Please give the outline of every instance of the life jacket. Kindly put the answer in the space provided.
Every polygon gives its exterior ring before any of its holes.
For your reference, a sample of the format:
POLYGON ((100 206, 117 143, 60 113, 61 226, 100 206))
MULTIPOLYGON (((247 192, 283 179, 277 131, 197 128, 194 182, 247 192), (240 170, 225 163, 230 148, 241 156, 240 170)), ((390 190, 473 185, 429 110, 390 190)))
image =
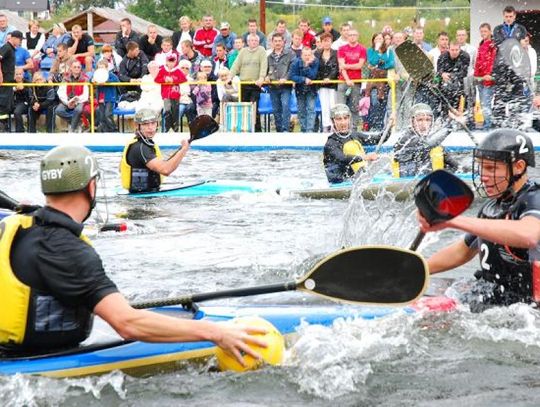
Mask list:
MULTIPOLYGON (((356 156, 365 156, 365 151, 361 143, 357 140, 353 139, 346 142, 343 146, 343 152, 345 155, 356 156)), ((362 169, 366 167, 366 161, 362 160, 362 161, 351 164, 352 169, 356 174, 362 167, 362 169)))
MULTIPOLYGON (((136 137, 126 145, 123 151, 120 167, 121 179, 122 187, 132 192, 150 192, 159 190, 159 187, 163 181, 164 177, 157 173, 146 168, 132 168, 127 159, 127 155, 131 146, 142 141, 136 137)), ((161 158, 162 154, 158 145, 154 143, 153 147, 157 158, 161 158)))
MULTIPOLYGON (((502 245, 478 238, 478 246, 480 261, 480 270, 474 275, 495 284, 493 292, 494 297, 489 301, 503 305, 507 305, 517 302, 540 302, 540 261, 529 259, 529 249, 523 248, 514 248, 507 245, 502 245)), ((527 192, 537 191, 540 186, 534 183, 526 192, 518 197, 515 202, 509 205, 506 210, 502 210, 497 214, 489 214, 489 205, 501 205, 494 200, 488 202, 482 209, 479 217, 486 219, 519 219, 520 206, 528 206, 525 199, 527 192)))
POLYGON ((394 159, 392 161, 392 173, 393 177, 398 178, 404 176, 413 176, 433 171, 439 169, 444 169, 445 165, 444 160, 444 151, 442 146, 433 147, 429 152, 430 160, 430 165, 429 166, 422 162, 418 162, 415 160, 406 163, 404 162, 401 163, 394 159))
MULTIPOLYGON (((16 214, 3 219, 0 223, 0 345, 6 346, 17 345, 46 348, 53 347, 61 341, 80 342, 88 336, 92 323, 91 313, 77 309, 68 309, 51 296, 30 287, 19 280, 12 269, 10 257, 13 243, 19 231, 34 228, 34 218, 29 215, 16 214)), ((81 235, 81 239, 90 245, 90 242, 85 236, 81 235)))

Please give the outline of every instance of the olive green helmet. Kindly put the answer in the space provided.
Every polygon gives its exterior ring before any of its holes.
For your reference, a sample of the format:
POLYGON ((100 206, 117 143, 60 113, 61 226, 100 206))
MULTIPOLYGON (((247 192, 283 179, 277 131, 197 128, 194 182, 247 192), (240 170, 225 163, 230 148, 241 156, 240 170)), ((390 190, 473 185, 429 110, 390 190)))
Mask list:
POLYGON ((159 120, 159 114, 155 111, 152 109, 148 108, 144 108, 140 110, 135 114, 135 123, 140 124, 152 122, 158 122, 159 120))
POLYGON ((89 183, 94 178, 99 175, 99 170, 97 161, 90 151, 86 148, 82 146, 58 146, 49 151, 42 159, 40 167, 40 174, 42 190, 43 194, 54 194, 78 191, 84 189, 89 183))
POLYGON ((349 108, 346 104, 337 104, 331 109, 330 114, 332 121, 335 117, 340 116, 351 116, 351 112, 349 108))

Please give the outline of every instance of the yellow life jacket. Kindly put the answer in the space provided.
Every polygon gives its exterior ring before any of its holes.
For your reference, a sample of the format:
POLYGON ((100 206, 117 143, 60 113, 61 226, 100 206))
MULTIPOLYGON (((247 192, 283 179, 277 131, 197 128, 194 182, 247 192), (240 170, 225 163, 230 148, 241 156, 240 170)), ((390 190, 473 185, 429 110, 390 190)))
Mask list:
MULTIPOLYGON (((431 170, 434 171, 438 169, 444 169, 445 164, 444 161, 444 150, 442 146, 438 146, 430 149, 431 166, 431 170)), ((392 173, 393 177, 398 178, 401 176, 400 164, 397 160, 393 159, 392 162, 392 173)))
MULTIPOLYGON (((350 156, 365 156, 365 152, 363 147, 361 143, 357 140, 350 140, 343 144, 343 154, 350 156)), ((366 163, 363 159, 361 162, 352 163, 351 167, 356 174, 361 168, 365 168, 366 163)))
MULTIPOLYGON (((136 137, 130 141, 124 148, 120 165, 121 184, 124 189, 130 190, 132 183, 132 167, 128 164, 127 159, 127 154, 131 146, 139 141, 136 137)), ((155 153, 157 158, 161 158, 162 154, 158 145, 154 144, 155 153)), ((163 182, 164 176, 160 175, 161 182, 163 182)))
MULTIPOLYGON (((34 224, 34 218, 29 215, 16 214, 3 219, 0 223, 0 344, 22 344, 25 339, 27 324, 32 293, 31 287, 20 281, 13 272, 10 259, 12 244, 17 234, 20 229, 30 229, 34 224)), ((90 240, 85 236, 81 234, 79 238, 91 246, 90 240)))

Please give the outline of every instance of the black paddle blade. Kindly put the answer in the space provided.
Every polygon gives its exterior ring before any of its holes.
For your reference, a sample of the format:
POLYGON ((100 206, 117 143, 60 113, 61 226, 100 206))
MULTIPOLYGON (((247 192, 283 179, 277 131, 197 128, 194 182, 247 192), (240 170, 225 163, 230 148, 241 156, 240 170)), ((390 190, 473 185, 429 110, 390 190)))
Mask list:
POLYGON ((19 202, 15 200, 6 194, 2 191, 0 191, 0 208, 7 209, 14 211, 16 210, 19 204, 19 202))
POLYGON ((424 81, 433 79, 434 75, 434 67, 428 56, 416 45, 409 41, 406 41, 396 47, 395 51, 400 61, 411 78, 416 81, 424 81))
POLYGON ((219 130, 219 125, 211 116, 207 115, 202 115, 195 118, 190 124, 190 137, 189 142, 199 139, 204 138, 214 133, 219 130))
POLYGON ((474 199, 474 195, 471 189, 464 181, 452 174, 444 170, 436 170, 419 181, 415 188, 414 192, 415 202, 420 212, 428 222, 432 225, 449 220, 462 213, 471 205, 474 199))
POLYGON ((420 297, 427 287, 429 276, 427 262, 418 254, 409 250, 385 246, 363 246, 365 247, 350 248, 339 251, 327 257, 318 263, 297 285, 298 289, 343 302, 367 304, 400 305, 408 303, 420 297))

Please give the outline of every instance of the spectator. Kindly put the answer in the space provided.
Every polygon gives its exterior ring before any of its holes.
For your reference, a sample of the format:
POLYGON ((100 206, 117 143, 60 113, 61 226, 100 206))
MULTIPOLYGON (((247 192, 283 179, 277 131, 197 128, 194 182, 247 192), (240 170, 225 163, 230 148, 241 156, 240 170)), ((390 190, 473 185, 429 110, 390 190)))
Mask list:
POLYGON ((64 77, 67 76, 73 59, 69 54, 67 44, 63 43, 59 43, 57 47, 57 54, 49 73, 49 82, 54 82, 58 83, 63 81, 64 77))
POLYGON ((288 80, 292 62, 296 59, 296 55, 291 49, 285 49, 285 42, 283 36, 276 32, 272 37, 272 51, 268 56, 268 73, 265 80, 274 82, 268 86, 271 99, 273 113, 275 122, 276 132, 283 132, 288 131, 290 120, 290 106, 289 108, 292 85, 284 83, 288 80))
MULTIPOLYGON (((139 43, 140 50, 146 55, 149 61, 154 60, 156 54, 157 54, 161 51, 163 38, 158 32, 156 25, 150 24, 147 28, 147 33, 140 38, 139 43)), ((174 39, 173 42, 174 45, 174 39)))
POLYGON ((178 51, 179 54, 182 55, 182 51, 181 44, 182 42, 187 40, 193 43, 195 32, 192 28, 192 23, 190 18, 184 15, 179 18, 178 22, 180 30, 174 32, 172 37, 173 43, 173 48, 178 51))
MULTIPOLYGON (((19 30, 11 31, 10 36, 5 44, 0 47, 0 84, 5 83, 10 83, 14 81, 15 70, 16 50, 20 45, 23 38, 23 34, 19 30)), ((6 132, 6 126, 4 120, 7 119, 13 108, 13 87, 9 86, 0 86, 0 130, 6 132)))
MULTIPOLYGON (((256 82, 252 84, 243 85, 241 92, 241 101, 246 102, 253 102, 255 105, 255 109, 257 109, 261 88, 268 70, 268 62, 265 49, 259 45, 259 37, 253 33, 248 36, 248 47, 242 49, 232 67, 231 72, 232 77, 238 75, 241 82, 256 82)), ((261 126, 260 116, 257 111, 256 115, 255 132, 262 132, 261 126)))
POLYGON ((11 32, 15 31, 15 27, 12 26, 8 24, 8 18, 4 13, 0 12, 0 47, 6 44, 8 37, 11 32))
MULTIPOLYGON (((147 74, 148 72, 147 66, 149 62, 145 54, 140 52, 138 43, 132 41, 127 44, 127 53, 120 64, 119 71, 119 78, 121 82, 127 82, 136 83, 140 82, 143 75, 147 74)), ((130 86, 119 89, 120 93, 125 93, 128 91, 134 91, 140 94, 140 88, 138 87, 130 86)))
POLYGON ((202 72, 198 72, 196 78, 197 84, 192 87, 192 93, 195 97, 196 103, 197 115, 212 115, 212 106, 211 85, 206 83, 207 81, 207 74, 201 71, 202 72))
MULTIPOLYGON (((54 109, 56 101, 56 92, 54 86, 33 86, 31 89, 31 96, 30 107, 28 115, 28 133, 36 133, 36 124, 37 120, 41 114, 46 114, 46 128, 48 133, 52 133, 54 130, 54 109)), ((34 73, 32 80, 32 82, 39 85, 45 83, 45 79, 40 71, 34 73)))
POLYGON ((340 37, 336 40, 334 41, 331 48, 337 51, 341 46, 348 44, 348 40, 349 32, 352 28, 350 24, 348 23, 342 23, 340 27, 340 37))
POLYGON ((94 39, 89 35, 82 32, 82 27, 77 24, 72 27, 70 38, 67 41, 69 55, 72 56, 80 62, 85 68, 87 72, 92 71, 95 52, 94 39))
POLYGON ((533 92, 535 88, 535 79, 538 63, 536 50, 530 45, 531 36, 528 32, 527 36, 520 41, 521 45, 529 57, 531 69, 531 76, 529 82, 529 87, 533 92))
POLYGON ((114 44, 116 51, 122 58, 126 55, 127 51, 126 47, 128 42, 132 41, 139 42, 139 35, 132 30, 132 24, 130 19, 126 17, 120 20, 120 31, 116 33, 116 38, 114 44))
POLYGON ((238 102, 238 93, 240 85, 238 77, 231 78, 229 69, 223 67, 218 74, 218 78, 216 86, 220 102, 226 103, 227 102, 238 102))
POLYGON ((15 131, 18 133, 23 133, 26 131, 24 125, 24 120, 23 116, 27 115, 30 103, 30 88, 23 85, 29 83, 30 81, 25 80, 25 71, 20 67, 16 67, 15 72, 14 81, 16 84, 14 87, 14 95, 13 112, 15 124, 15 131))
POLYGON ((492 105, 494 90, 494 83, 492 75, 493 67, 497 51, 496 47, 492 39, 491 25, 487 23, 480 24, 480 31, 481 41, 478 48, 476 63, 475 64, 474 77, 479 79, 478 88, 484 121, 483 129, 488 129, 491 127, 492 105))
POLYGON ((34 63, 28 50, 20 46, 15 50, 16 63, 16 67, 21 67, 24 71, 25 80, 30 81, 34 67, 34 63))
MULTIPOLYGON (((467 75, 470 58, 468 54, 460 48, 460 45, 455 41, 451 41, 448 52, 441 55, 437 63, 438 67, 437 75, 442 79, 439 85, 442 93, 446 98, 450 105, 448 109, 444 108, 440 111, 447 113, 450 108, 458 108, 460 102, 460 98, 464 96, 464 82, 467 75)), ((448 103, 442 102, 446 105, 448 103)))
MULTIPOLYGON (((394 55, 395 68, 394 69, 394 79, 396 86, 396 99, 401 100, 409 79, 409 75, 394 50, 405 41, 407 37, 406 33, 402 31, 396 31, 392 37, 392 44, 391 49, 394 55)), ((407 123, 408 119, 406 109, 399 109, 393 113, 395 120, 395 128, 398 130, 402 129, 407 123)))
MULTIPOLYGON (((210 82, 215 82, 217 79, 217 74, 214 74, 214 62, 208 59, 205 59, 201 61, 200 67, 200 71, 206 73, 206 80, 210 82)), ((220 108, 220 103, 218 95, 216 86, 215 84, 211 84, 212 111, 211 116, 215 118, 218 113, 220 108)))
POLYGON ((383 32, 384 43, 385 43, 387 49, 391 49, 390 48, 392 44, 392 40, 393 34, 383 32))
POLYGON ((300 59, 303 46, 302 42, 303 38, 303 34, 301 30, 297 29, 292 32, 292 36, 291 49, 295 54, 300 59))
POLYGON ((298 28, 302 31, 303 36, 302 39, 302 43, 303 47, 307 47, 311 49, 315 49, 315 32, 311 29, 309 20, 308 20, 304 18, 300 20, 298 24, 298 28))
POLYGON ((317 33, 315 37, 320 37, 321 35, 325 33, 329 33, 332 37, 332 42, 338 40, 339 36, 340 38, 340 33, 336 30, 333 27, 332 19, 328 16, 323 18, 322 23, 322 30, 317 33))
POLYGON ((428 55, 433 63, 435 72, 438 72, 437 66, 438 60, 441 55, 448 52, 449 42, 449 38, 448 33, 442 31, 437 34, 437 46, 429 51, 428 55))
POLYGON ((109 69, 109 65, 106 59, 102 59, 97 64, 97 68, 91 80, 97 85, 96 90, 96 96, 95 101, 97 101, 96 122, 98 123, 97 132, 117 132, 118 130, 113 118, 113 111, 117 98, 117 86, 99 86, 105 83, 118 83, 119 79, 115 73, 109 69))
POLYGON ((473 106, 475 98, 474 75, 474 68, 476 60, 477 55, 477 51, 476 47, 468 43, 467 44, 468 34, 466 29, 458 29, 456 32, 456 41, 460 46, 461 50, 466 51, 470 58, 470 63, 468 69, 467 76, 464 83, 467 106, 473 106))
MULTIPOLYGON (((516 73, 505 61, 505 56, 500 52, 497 53, 492 74, 494 81, 494 99, 492 115, 492 122, 497 126, 515 127, 515 125, 519 125, 519 118, 529 105, 529 99, 526 95, 527 91, 526 84, 527 78, 523 78, 516 73), (510 122, 506 123, 508 117, 510 122)), ((512 6, 507 6, 503 11, 503 24, 496 26, 493 31, 493 40, 498 49, 506 39, 511 38, 520 41, 527 36, 527 31, 524 26, 515 22, 516 18, 516 9, 512 6)))
POLYGON ((160 115, 164 105, 163 99, 161 95, 161 85, 156 83, 155 80, 159 72, 160 67, 158 65, 155 61, 150 61, 147 66, 148 73, 141 78, 141 94, 135 108, 137 113, 143 109, 149 109, 155 112, 156 116, 160 115))
MULTIPOLYGON (((367 51, 367 61, 370 79, 383 79, 388 77, 388 71, 395 68, 394 57, 394 53, 387 49, 386 44, 382 33, 375 33, 372 37, 372 45, 367 51)), ((369 82, 366 88, 366 94, 370 99, 370 107, 368 115, 368 125, 370 130, 381 130, 384 126, 384 120, 388 98, 389 87, 387 83, 383 82, 369 82)))
POLYGON ((267 40, 267 47, 269 50, 272 46, 272 39, 274 34, 278 33, 282 35, 284 39, 285 45, 285 49, 290 48, 292 39, 290 33, 287 29, 286 21, 282 19, 279 19, 276 23, 276 28, 268 35, 267 40))
POLYGON ((187 40, 181 43, 182 51, 181 56, 181 60, 186 60, 190 61, 191 65, 190 76, 194 78, 196 74, 200 69, 200 64, 204 58, 201 54, 194 50, 191 41, 187 40))
POLYGON ((58 44, 66 44, 70 37, 62 23, 54 24, 51 32, 45 42, 42 48, 42 52, 44 55, 54 61, 57 51, 58 44))
POLYGON ((215 46, 215 55, 212 59, 213 67, 213 76, 217 78, 219 72, 222 68, 227 67, 227 53, 226 46, 222 43, 220 43, 215 46))
POLYGON ((193 46, 199 53, 205 57, 209 57, 212 55, 212 51, 214 44, 215 38, 219 35, 219 31, 214 27, 214 18, 210 15, 205 15, 202 20, 202 27, 195 31, 193 39, 193 46))
MULTIPOLYGON (((83 111, 84 104, 88 102, 88 87, 83 85, 75 85, 70 84, 66 85, 60 85, 57 92, 60 102, 56 109, 56 114, 69 122, 68 132, 81 132, 80 122, 83 111)), ((82 71, 82 65, 80 61, 76 59, 70 65, 68 76, 62 81, 75 84, 87 82, 88 78, 82 71)))
POLYGON ((245 47, 244 41, 242 37, 237 37, 234 42, 234 48, 228 55, 227 62, 227 66, 230 70, 231 69, 241 49, 245 47))
MULTIPOLYGON (((333 41, 331 33, 323 33, 321 36, 322 49, 316 52, 315 56, 319 61, 319 67, 317 76, 317 80, 329 81, 338 79, 339 67, 337 55, 337 51, 331 48, 333 41)), ((319 85, 319 98, 321 105, 321 111, 323 132, 331 132, 332 122, 330 116, 330 110, 335 106, 337 85, 336 83, 324 83, 319 85)))
POLYGON ((161 95, 164 101, 165 132, 167 132, 171 129, 176 132, 178 129, 179 106, 180 92, 180 84, 186 82, 187 80, 185 76, 177 66, 177 56, 175 52, 167 57, 165 65, 160 67, 158 74, 154 81, 157 83, 161 83, 161 95))
POLYGON ((154 60, 157 62, 160 67, 165 65, 167 60, 170 55, 175 55, 178 62, 180 55, 173 47, 173 42, 171 38, 167 37, 162 40, 161 47, 161 52, 155 54, 154 60))
POLYGON ((40 32, 39 33, 40 26, 39 22, 35 20, 30 20, 28 25, 30 30, 26 33, 21 45, 22 48, 26 48, 29 52, 31 57, 34 62, 34 70, 39 70, 39 67, 42 56, 41 51, 43 46, 45 42, 45 34, 40 32))
POLYGON ((362 79, 362 69, 367 57, 367 50, 358 41, 358 32, 354 29, 350 29, 348 37, 349 43, 338 49, 338 60, 340 71, 339 79, 346 81, 338 85, 337 96, 336 102, 342 104, 346 104, 351 111, 352 116, 352 127, 353 131, 357 131, 359 122, 358 107, 360 95, 361 84, 352 81, 362 79))
POLYGON ((266 36, 258 29, 258 24, 256 19, 248 19, 247 26, 247 32, 245 32, 242 36, 243 39, 245 44, 248 44, 247 37, 251 34, 258 36, 259 40, 259 45, 263 47, 264 48, 268 47, 267 46, 266 36))
POLYGON ((296 58, 291 66, 290 75, 290 79, 295 82, 295 89, 298 107, 298 116, 301 128, 301 132, 306 133, 313 132, 315 123, 315 106, 317 94, 317 87, 312 85, 312 81, 316 79, 319 67, 319 61, 314 57, 312 48, 307 47, 303 47, 301 58, 296 58))
POLYGON ((427 52, 431 51, 432 47, 430 44, 424 41, 424 29, 421 27, 416 27, 413 32, 413 39, 412 41, 423 50, 427 52))
POLYGON ((97 62, 103 61, 107 61, 108 70, 118 76, 119 72, 119 67, 123 59, 115 52, 114 53, 113 47, 106 43, 101 50, 101 59, 97 62))
POLYGON ((186 116, 189 124, 196 116, 196 110, 195 105, 191 96, 191 86, 188 82, 192 82, 194 78, 190 77, 191 63, 188 59, 183 59, 179 62, 178 66, 186 78, 187 82, 183 83, 180 86, 179 113, 179 120, 180 124, 184 115, 186 116))
POLYGON ((228 22, 222 22, 220 26, 220 33, 216 37, 214 41, 214 46, 212 51, 212 55, 216 55, 216 49, 217 45, 222 44, 228 54, 234 47, 234 42, 237 37, 235 33, 230 31, 230 26, 228 22))

